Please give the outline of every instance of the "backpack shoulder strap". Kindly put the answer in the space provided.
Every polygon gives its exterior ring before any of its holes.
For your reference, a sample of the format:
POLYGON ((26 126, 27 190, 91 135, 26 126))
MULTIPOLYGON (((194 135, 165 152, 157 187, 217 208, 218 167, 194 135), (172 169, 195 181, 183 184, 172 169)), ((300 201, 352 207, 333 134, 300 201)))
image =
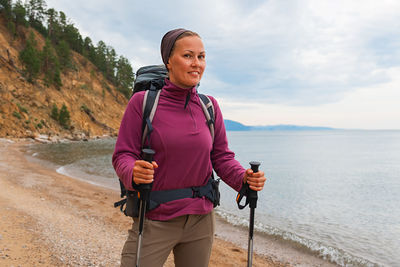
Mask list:
POLYGON ((214 137, 215 133, 214 132, 215 116, 214 107, 212 102, 209 97, 203 94, 198 94, 200 98, 201 101, 200 102, 204 113, 207 120, 207 123, 210 129, 213 143, 214 141, 214 137))
POLYGON ((149 143, 149 148, 150 146, 150 137, 151 133, 153 130, 152 124, 151 123, 154 117, 157 107, 161 90, 162 89, 159 89, 152 83, 149 90, 146 91, 144 96, 143 103, 143 110, 142 131, 142 147, 144 147, 146 137, 149 143))

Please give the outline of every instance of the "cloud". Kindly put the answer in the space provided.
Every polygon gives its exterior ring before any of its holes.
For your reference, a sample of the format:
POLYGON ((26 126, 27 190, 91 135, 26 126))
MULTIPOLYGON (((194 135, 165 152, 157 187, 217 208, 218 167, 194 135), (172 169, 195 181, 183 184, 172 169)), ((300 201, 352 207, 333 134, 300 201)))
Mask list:
MULTIPOLYGON (((388 38, 393 38, 393 27, 397 21, 397 14, 391 11, 390 7, 378 13, 373 12, 377 7, 368 2, 361 7, 344 3, 338 3, 333 6, 325 2, 311 1, 303 5, 292 5, 292 2, 270 1, 246 16, 242 16, 243 24, 232 23, 224 29, 225 33, 223 39, 232 44, 228 49, 220 46, 217 52, 219 56, 215 64, 223 71, 218 74, 222 80, 232 81, 232 87, 236 87, 238 91, 230 89, 231 97, 235 97, 232 93, 239 95, 245 90, 251 96, 257 95, 260 100, 267 101, 271 103, 284 103, 288 105, 309 105, 322 104, 336 101, 347 92, 360 86, 383 83, 388 81, 388 75, 379 65, 379 52, 384 52, 385 58, 390 58, 393 50, 385 50, 388 46, 378 51, 369 45, 373 34, 367 34, 373 25, 374 34, 379 33, 382 28, 388 38)), ((396 47, 397 41, 392 44, 392 48, 396 47)), ((396 65, 396 60, 391 62, 396 65)), ((220 43, 224 40, 216 40, 220 43)))
POLYGON ((399 106, 400 92, 399 88, 400 80, 400 67, 387 69, 390 81, 379 85, 372 85, 358 88, 354 90, 346 92, 342 98, 335 102, 311 106, 289 106, 281 104, 261 103, 256 103, 247 101, 229 100, 225 98, 219 101, 224 115, 224 118, 237 120, 247 125, 254 125, 261 124, 265 125, 284 124, 290 124, 320 126, 326 126, 339 128, 360 129, 400 129, 400 111, 399 106))
POLYGON ((129 59, 135 69, 144 65, 161 63, 159 52, 160 41, 163 34, 172 28, 183 27, 196 31, 202 36, 207 52, 207 68, 200 88, 225 103, 253 102, 257 105, 274 105, 288 108, 321 107, 340 102, 352 92, 364 88, 378 88, 393 81, 392 69, 400 65, 400 36, 398 32, 400 25, 400 2, 385 0, 377 2, 373 0, 357 1, 320 1, 316 0, 300 1, 295 0, 283 1, 278 0, 245 2, 237 0, 204 0, 200 2, 178 0, 162 1, 133 1, 123 0, 107 1, 103 0, 95 1, 47 0, 48 5, 65 12, 85 35, 89 35, 95 41, 103 40, 129 59))

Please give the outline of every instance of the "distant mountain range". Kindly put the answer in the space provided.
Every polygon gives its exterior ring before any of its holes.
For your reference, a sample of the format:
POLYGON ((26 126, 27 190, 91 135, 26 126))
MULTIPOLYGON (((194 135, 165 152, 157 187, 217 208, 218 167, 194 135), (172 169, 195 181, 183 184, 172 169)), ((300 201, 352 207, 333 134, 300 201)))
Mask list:
POLYGON ((291 125, 277 125, 255 126, 248 126, 232 120, 224 120, 225 126, 227 131, 257 131, 261 130, 268 131, 294 131, 292 130, 300 131, 321 130, 334 130, 334 128, 326 127, 305 126, 291 125))

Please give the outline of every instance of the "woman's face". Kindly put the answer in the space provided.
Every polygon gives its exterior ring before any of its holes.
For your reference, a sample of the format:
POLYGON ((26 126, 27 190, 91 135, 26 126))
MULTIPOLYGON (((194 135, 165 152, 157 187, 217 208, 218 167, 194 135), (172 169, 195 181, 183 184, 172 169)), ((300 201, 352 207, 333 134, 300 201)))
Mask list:
POLYGON ((196 36, 187 36, 176 41, 174 48, 170 57, 168 61, 167 67, 169 71, 169 78, 171 82, 178 86, 182 88, 189 88, 197 85, 200 81, 204 71, 206 65, 205 56, 204 46, 200 38, 196 36))

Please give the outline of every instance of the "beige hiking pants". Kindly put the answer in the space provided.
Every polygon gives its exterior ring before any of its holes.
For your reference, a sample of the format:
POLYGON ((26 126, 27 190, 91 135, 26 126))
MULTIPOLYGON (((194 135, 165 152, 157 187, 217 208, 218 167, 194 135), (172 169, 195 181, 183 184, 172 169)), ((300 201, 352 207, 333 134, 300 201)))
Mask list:
MULTIPOLYGON (((188 215, 182 216, 166 221, 161 221, 145 220, 140 259, 140 267, 162 267, 171 251, 172 250, 174 254, 175 267, 204 267, 208 266, 213 240, 215 227, 214 210, 210 213, 205 215, 188 215)), ((139 223, 136 217, 132 227, 129 231, 128 238, 123 248, 121 262, 121 267, 128 267, 136 266, 136 257, 138 230, 139 223)))

